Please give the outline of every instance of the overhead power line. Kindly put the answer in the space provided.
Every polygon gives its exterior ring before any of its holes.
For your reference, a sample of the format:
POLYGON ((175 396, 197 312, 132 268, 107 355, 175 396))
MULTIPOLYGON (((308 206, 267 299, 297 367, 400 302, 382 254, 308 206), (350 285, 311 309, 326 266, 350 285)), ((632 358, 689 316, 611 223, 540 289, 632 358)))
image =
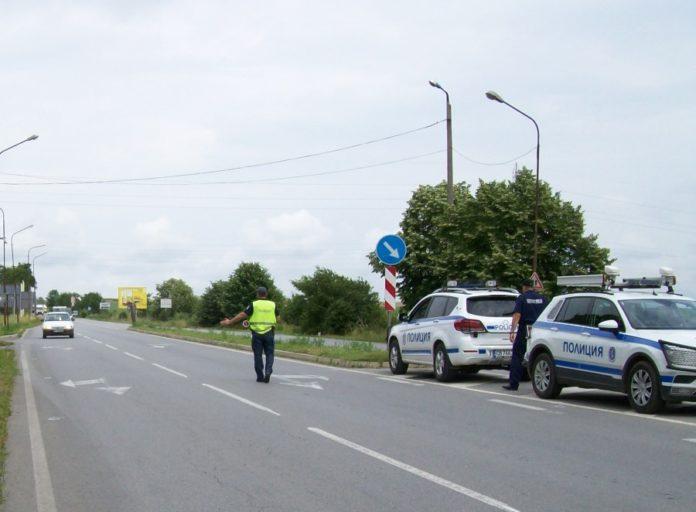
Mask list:
MULTIPOLYGON (((4 185, 63 185, 86 184, 131 183, 177 178, 209 175, 267 166, 307 159, 353 149, 393 139, 428 129, 438 125, 445 120, 440 120, 435 122, 416 128, 375 139, 322 151, 267 161, 214 170, 196 171, 181 173, 135 178, 122 178, 91 180, 67 180, 41 183, 31 182, 14 182, 0 183, 4 185)), ((40 179, 46 179, 45 177, 31 176, 40 179)))
POLYGON ((511 159, 506 161, 500 162, 485 162, 476 160, 469 157, 463 154, 458 150, 455 147, 454 150, 459 156, 472 163, 485 166, 497 166, 506 165, 511 163, 531 153, 536 150, 536 145, 530 149, 526 152, 511 159))

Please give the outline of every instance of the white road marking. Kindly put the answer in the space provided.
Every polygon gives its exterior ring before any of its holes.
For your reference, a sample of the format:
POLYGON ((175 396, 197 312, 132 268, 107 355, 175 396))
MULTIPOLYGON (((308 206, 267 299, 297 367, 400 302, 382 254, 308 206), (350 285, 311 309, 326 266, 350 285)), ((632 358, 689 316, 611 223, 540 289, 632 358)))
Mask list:
POLYGON ((131 389, 131 387, 130 386, 126 387, 114 387, 108 386, 106 387, 98 387, 97 389, 121 396, 131 389))
POLYGON ((141 357, 134 354, 128 352, 124 352, 125 355, 132 358, 142 361, 144 361, 145 360, 141 357))
POLYGON ((21 356, 21 360, 24 379, 24 386, 27 411, 31 451, 37 507, 37 512, 56 512, 56 507, 51 478, 47 462, 42 434, 31 381, 30 371, 27 362, 25 353, 22 349, 21 356))
POLYGON ((159 349, 164 349, 167 345, 150 345, 154 348, 159 349))
POLYGON ((521 408, 537 411, 546 411, 547 409, 539 407, 508 401, 496 399, 489 399, 489 401, 495 403, 508 405, 516 407, 521 408))
POLYGON ((239 401, 245 404, 265 412, 267 412, 277 416, 281 415, 271 409, 259 404, 234 394, 227 391, 205 383, 201 385, 218 392, 224 395, 239 401))
MULTIPOLYGON (((696 422, 692 422, 662 417, 661 416, 640 414, 628 411, 623 411, 564 402, 563 406, 579 409, 589 410, 597 412, 634 417, 642 420, 655 421, 692 427, 696 427, 696 422)), ((380 375, 378 372, 359 369, 329 366, 317 363, 276 356, 276 359, 290 362, 296 364, 321 368, 325 370, 366 375, 373 377, 380 375)), ((452 390, 479 393, 511 398, 510 394, 506 393, 474 388, 454 385, 432 381, 422 381, 425 385, 440 386, 452 390)), ((147 335, 160 337, 171 341, 205 347, 210 349, 223 350, 248 355, 249 351, 183 340, 153 334, 137 333, 147 335)), ((548 403, 548 401, 534 396, 517 396, 516 399, 548 403)))
POLYGON ((171 373, 184 378, 188 378, 188 376, 184 374, 164 366, 160 365, 156 363, 152 363, 152 365, 163 370, 171 373))
POLYGON ((60 350, 69 351, 73 350, 73 347, 67 347, 49 346, 45 346, 40 348, 43 350, 52 349, 56 349, 60 350))
POLYGON ((74 388, 77 386, 89 385, 100 384, 105 384, 105 378, 100 378, 98 379, 84 380, 80 381, 76 381, 68 380, 60 383, 61 385, 74 388))
POLYGON ((315 375, 278 375, 274 374, 274 378, 278 379, 280 384, 289 386, 309 388, 319 390, 324 390, 321 384, 314 379, 326 381, 330 379, 327 377, 315 375))
POLYGON ((386 463, 429 481, 481 502, 492 507, 510 512, 519 512, 518 510, 498 500, 437 476, 387 456, 363 446, 330 433, 314 427, 308 427, 308 430, 347 447, 386 463))
POLYGON ((420 382, 413 382, 407 379, 390 377, 378 377, 378 379, 383 381, 397 383, 405 384, 415 386, 420 386, 420 387, 424 386, 424 384, 420 382))
POLYGON ((48 421, 58 421, 62 419, 62 417, 53 416, 48 418, 48 421))
POLYGON ((687 439, 683 439, 683 441, 689 442, 692 443, 696 443, 696 438, 685 438, 687 439))
POLYGON ((113 350, 118 350, 118 348, 109 344, 105 344, 106 347, 113 350))

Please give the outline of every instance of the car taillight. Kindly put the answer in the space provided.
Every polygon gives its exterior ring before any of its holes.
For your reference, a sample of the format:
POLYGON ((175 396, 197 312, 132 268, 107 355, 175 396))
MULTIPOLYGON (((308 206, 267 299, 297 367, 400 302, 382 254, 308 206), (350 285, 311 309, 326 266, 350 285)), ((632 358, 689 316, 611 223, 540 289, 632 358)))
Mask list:
POLYGON ((483 333, 487 331, 481 321, 474 319, 461 318, 454 322, 454 328, 458 331, 470 333, 483 333))

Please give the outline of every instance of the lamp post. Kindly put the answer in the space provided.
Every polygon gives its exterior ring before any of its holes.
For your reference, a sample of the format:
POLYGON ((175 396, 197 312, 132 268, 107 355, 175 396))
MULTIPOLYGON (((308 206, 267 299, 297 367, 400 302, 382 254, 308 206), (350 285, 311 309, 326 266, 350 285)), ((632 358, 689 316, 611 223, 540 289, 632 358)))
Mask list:
MULTIPOLYGON (((35 277, 35 260, 39 258, 46 254, 47 254, 48 250, 43 252, 33 257, 31 265, 31 272, 35 279, 34 292, 36 294, 38 288, 37 285, 38 282, 35 277)), ((30 302, 31 300, 31 293, 30 295, 30 302)))
POLYGON ((447 188, 448 204, 452 205, 454 201, 453 182, 453 166, 452 143, 452 119, 450 98, 448 93, 438 82, 429 81, 429 84, 433 87, 442 90, 446 96, 446 119, 447 141, 447 188))
MULTIPOLYGON (((14 236, 21 232, 22 232, 33 227, 33 223, 19 230, 14 232, 11 236, 11 248, 12 266, 14 270, 15 265, 14 258, 14 248, 13 244, 14 236)), ((14 285, 14 311, 17 317, 17 321, 19 322, 19 309, 17 306, 17 291, 18 285, 16 282, 14 285)))
MULTIPOLYGON (((3 244, 3 274, 2 291, 4 303, 3 312, 3 322, 6 327, 8 324, 7 302, 6 283, 6 244, 5 221, 5 212, 0 207, 0 212, 2 212, 2 224, 3 232, 2 236, 3 244)), ((38 135, 34 134, 23 140, 4 149, 0 150, 0 154, 10 150, 24 143, 38 139, 38 135)))
MULTIPOLYGON (((46 244, 41 244, 39 245, 33 246, 28 249, 27 254, 27 265, 28 265, 31 272, 32 277, 33 275, 33 268, 30 264, 30 254, 33 249, 42 248, 42 247, 46 247, 46 244)), ((31 316, 33 303, 32 296, 32 288, 33 287, 29 286, 29 312, 31 316)))
POLYGON ((533 272, 537 273, 538 253, 538 230, 539 210, 540 192, 539 173, 540 151, 540 136, 539 127, 536 121, 529 115, 507 102, 498 93, 491 91, 484 93, 488 99, 501 103, 506 105, 520 114, 532 121, 536 129, 537 136, 536 155, 536 183, 535 198, 534 221, 534 237, 533 260, 532 264, 533 272))
POLYGON ((0 207, 0 211, 2 214, 2 231, 3 253, 3 264, 2 287, 3 309, 3 325, 6 327, 8 324, 7 303, 6 282, 6 244, 5 219, 5 215, 4 210, 0 207))

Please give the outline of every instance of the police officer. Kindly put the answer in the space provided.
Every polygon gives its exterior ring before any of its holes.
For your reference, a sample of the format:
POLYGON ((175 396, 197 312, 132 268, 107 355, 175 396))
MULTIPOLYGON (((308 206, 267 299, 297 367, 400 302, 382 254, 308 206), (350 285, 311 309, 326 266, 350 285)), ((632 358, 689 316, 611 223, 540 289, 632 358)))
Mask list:
POLYGON ((522 361, 527 348, 527 344, 528 326, 532 325, 537 319, 546 306, 547 302, 545 298, 534 290, 534 281, 530 279, 525 279, 522 284, 522 293, 516 300, 512 321, 510 340, 513 344, 511 364, 509 378, 509 384, 503 386, 503 389, 517 391, 523 372, 522 361))
POLYGON ((274 332, 277 321, 277 313, 276 304, 268 299, 268 290, 264 287, 258 287, 257 292, 257 300, 253 302, 244 310, 231 319, 225 318, 219 323, 224 326, 230 326, 247 319, 252 333, 252 348, 254 355, 254 364, 258 382, 269 383, 272 372, 274 359, 274 332), (265 352, 265 370, 262 356, 265 352))

